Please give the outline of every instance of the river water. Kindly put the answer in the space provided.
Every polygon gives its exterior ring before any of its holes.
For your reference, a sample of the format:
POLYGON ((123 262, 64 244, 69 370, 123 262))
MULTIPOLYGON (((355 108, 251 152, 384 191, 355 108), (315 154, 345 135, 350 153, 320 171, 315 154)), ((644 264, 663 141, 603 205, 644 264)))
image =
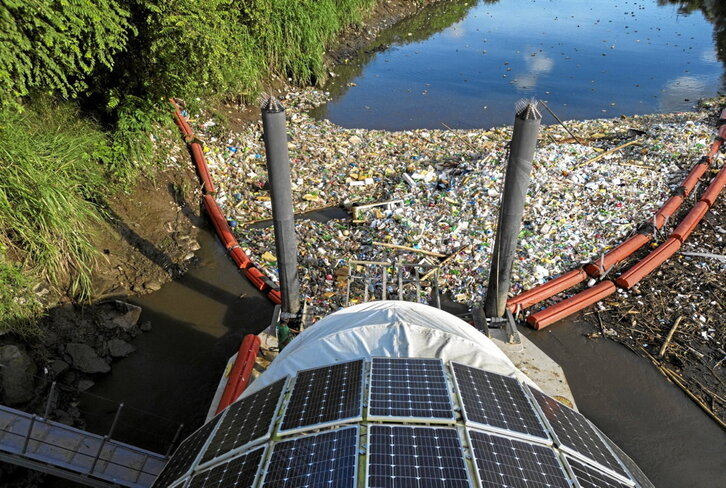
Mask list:
MULTIPOLYGON (((561 119, 587 119, 644 113, 683 111, 692 108, 699 98, 714 96, 724 89, 724 62, 726 58, 726 3, 721 0, 687 1, 688 7, 681 7, 681 2, 664 0, 515 0, 471 1, 453 1, 436 5, 380 36, 374 45, 336 71, 336 77, 326 87, 334 99, 313 113, 345 127, 399 130, 413 128, 483 128, 512 123, 514 102, 522 97, 543 99, 561 119)), ((555 123, 548 116, 544 122, 555 123)))
MULTIPOLYGON (((315 113, 345 126, 396 129, 412 127, 482 127, 511 123, 513 102, 524 95, 545 98, 562 118, 583 118, 688 109, 698 97, 714 95, 723 85, 723 52, 718 53, 714 28, 726 33, 724 24, 713 24, 705 18, 726 20, 726 1, 688 2, 697 8, 688 15, 679 12, 678 2, 656 1, 503 0, 480 2, 445 2, 388 31, 365 53, 340 68, 328 88, 336 98, 315 113)), ((154 329, 133 341, 138 352, 114 364, 112 374, 100 379, 80 405, 93 431, 107 431, 119 402, 125 403, 114 437, 163 452, 182 422, 185 435, 202 423, 223 368, 245 334, 259 332, 269 323, 273 306, 241 276, 211 232, 202 230, 197 264, 183 277, 153 294, 134 299, 144 309, 142 320, 151 320, 154 329)), ((563 366, 581 411, 632 456, 658 488, 717 488, 726 481, 726 434, 681 392, 648 363, 613 341, 586 339, 591 326, 572 320, 541 332, 521 331, 563 366)))

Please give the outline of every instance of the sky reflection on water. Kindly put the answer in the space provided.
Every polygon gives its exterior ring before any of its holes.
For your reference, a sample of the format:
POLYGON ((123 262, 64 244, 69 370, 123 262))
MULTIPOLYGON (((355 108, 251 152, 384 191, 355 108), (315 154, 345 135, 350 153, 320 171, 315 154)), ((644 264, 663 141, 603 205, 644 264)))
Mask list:
POLYGON ((378 41, 389 49, 368 51, 336 71, 338 75, 328 87, 335 100, 314 112, 316 116, 328 118, 346 127, 401 129, 421 127, 442 128, 442 123, 458 128, 485 127, 512 123, 514 102, 521 97, 535 97, 548 101, 551 108, 564 119, 596 118, 641 113, 690 110, 700 98, 714 96, 724 87, 724 68, 715 46, 714 25, 704 17, 704 9, 716 24, 726 18, 726 8, 718 2, 689 2, 704 8, 685 15, 677 4, 662 1, 503 0, 499 1, 455 2, 429 9, 419 18, 407 22, 378 41), (442 24, 449 26, 433 33, 442 24))

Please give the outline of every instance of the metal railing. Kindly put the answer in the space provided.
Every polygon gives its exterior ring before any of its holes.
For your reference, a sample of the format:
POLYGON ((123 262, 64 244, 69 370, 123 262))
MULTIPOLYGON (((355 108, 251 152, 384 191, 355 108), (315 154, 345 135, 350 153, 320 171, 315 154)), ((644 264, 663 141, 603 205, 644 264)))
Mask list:
POLYGON ((104 436, 90 433, 55 421, 0 405, 0 450, 3 454, 1 460, 62 476, 64 471, 69 473, 67 478, 84 483, 83 477, 89 477, 86 484, 93 486, 105 486, 120 485, 133 488, 149 487, 167 462, 166 456, 113 440, 111 436, 121 408, 118 411, 109 434, 104 436), (108 483, 100 483, 96 480, 102 480, 108 483))

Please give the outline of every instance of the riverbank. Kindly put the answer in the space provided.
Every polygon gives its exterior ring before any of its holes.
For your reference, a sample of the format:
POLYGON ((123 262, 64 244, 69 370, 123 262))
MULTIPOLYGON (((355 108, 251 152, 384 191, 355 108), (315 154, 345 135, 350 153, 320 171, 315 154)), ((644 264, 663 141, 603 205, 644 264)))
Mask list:
MULTIPOLYGON (((289 92, 284 101, 288 109, 288 129, 293 178, 293 198, 297 214, 321 207, 373 205, 357 215, 357 220, 297 221, 303 294, 320 317, 344 305, 348 260, 393 260, 420 261, 422 253, 394 251, 384 245, 402 245, 447 258, 440 287, 460 303, 472 304, 484 296, 499 193, 511 127, 488 130, 420 130, 397 132, 344 129, 324 120, 313 120, 306 112, 327 98, 322 91, 289 92), (375 203, 398 202, 384 207, 375 203)), ((541 135, 513 282, 513 294, 597 258, 632 234, 669 196, 712 141, 716 113, 723 99, 704 104, 697 112, 566 122, 569 131, 558 125, 544 126, 541 135)), ((275 280, 274 238, 270 229, 249 228, 244 224, 271 218, 259 121, 229 132, 201 112, 191 120, 204 144, 213 178, 219 189, 216 198, 249 255, 275 280)), ((710 265, 698 256, 678 259, 707 273, 706 281, 718 286, 701 286, 691 294, 692 301, 717 306, 700 306, 688 334, 688 342, 698 342, 696 355, 670 355, 676 369, 699 371, 706 401, 716 406, 723 397, 722 365, 723 337, 719 326, 722 298, 717 279, 724 268, 718 262, 710 265)), ((663 341, 663 332, 651 333, 647 344, 615 320, 603 324, 603 334, 634 347, 641 355, 663 341)), ((665 323, 661 310, 644 302, 642 289, 620 294, 608 304, 633 302, 641 315, 665 323)), ((698 230, 685 247, 718 253, 724 238, 719 226, 710 238, 698 230)), ((705 222, 722 220, 723 203, 713 207, 705 222)), ((683 280, 698 284, 704 277, 676 272, 683 280)), ((647 296, 662 296, 673 291, 666 282, 660 292, 653 291, 647 296)), ((668 234, 667 230, 655 237, 658 243, 668 234)))

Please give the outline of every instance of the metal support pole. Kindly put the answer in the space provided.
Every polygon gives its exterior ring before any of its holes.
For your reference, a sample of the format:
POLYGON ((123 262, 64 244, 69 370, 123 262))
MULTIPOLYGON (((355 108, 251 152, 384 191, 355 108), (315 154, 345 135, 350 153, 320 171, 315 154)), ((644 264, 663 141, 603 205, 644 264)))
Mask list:
POLYGON ((507 298, 511 283, 511 272, 523 215, 524 206, 541 119, 536 102, 518 102, 501 206, 499 213, 497 233, 492 258, 485 306, 486 316, 491 317, 504 317, 507 298))
POLYGON ((93 474, 96 466, 99 460, 106 443, 112 436, 116 426, 122 410, 124 403, 120 403, 115 415, 114 419, 107 435, 103 439, 100 445, 91 467, 90 466, 89 474, 93 474))
POLYGON ((294 230, 294 215, 293 210, 289 156, 288 152, 285 110, 281 103, 271 96, 262 108, 262 115, 267 164, 270 186, 273 218, 282 304, 282 319, 295 318, 300 310, 300 295, 299 280, 297 268, 297 248, 294 230))
POLYGON ((175 445, 180 436, 184 426, 184 424, 180 424, 173 438, 165 455, 167 458, 170 456, 175 445))
POLYGON ((49 392, 47 400, 43 418, 48 420, 49 416, 52 402, 55 391, 56 386, 57 382, 53 381, 49 392))
POLYGON ((34 426, 36 419, 36 415, 32 415, 30 423, 28 430, 21 453, 25 454, 29 443, 34 426))

